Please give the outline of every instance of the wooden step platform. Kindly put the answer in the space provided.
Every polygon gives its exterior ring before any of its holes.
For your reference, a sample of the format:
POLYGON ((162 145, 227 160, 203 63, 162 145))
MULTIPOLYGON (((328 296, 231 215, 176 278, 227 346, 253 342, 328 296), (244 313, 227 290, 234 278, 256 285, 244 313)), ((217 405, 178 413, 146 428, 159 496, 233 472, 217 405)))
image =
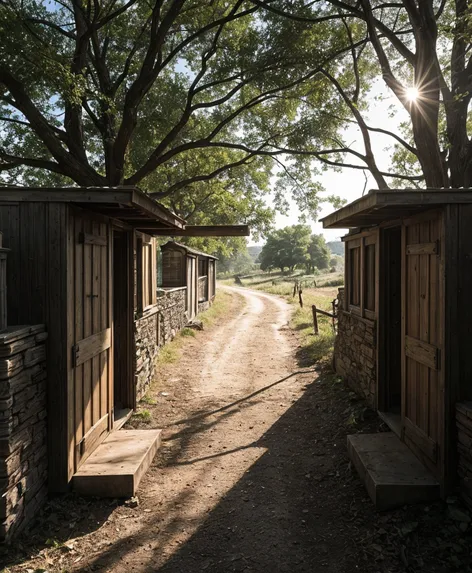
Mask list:
POLYGON ((430 473, 400 439, 392 432, 384 432, 375 434, 359 434, 347 436, 347 444, 349 456, 377 509, 384 510, 416 503, 433 501, 439 499, 440 493, 440 488, 439 484, 430 473))
POLYGON ((161 430, 121 430, 112 432, 84 463, 73 477, 73 490, 82 495, 112 498, 127 498, 135 495, 140 481, 144 474, 148 470, 159 447, 161 439, 161 430))

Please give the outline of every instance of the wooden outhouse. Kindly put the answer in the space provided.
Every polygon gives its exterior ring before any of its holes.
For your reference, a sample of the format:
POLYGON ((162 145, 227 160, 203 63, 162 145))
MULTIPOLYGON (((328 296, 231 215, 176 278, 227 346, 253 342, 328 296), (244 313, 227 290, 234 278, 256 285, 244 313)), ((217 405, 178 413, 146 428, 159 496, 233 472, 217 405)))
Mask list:
POLYGON ((170 241, 161 247, 162 255, 162 288, 187 287, 187 311, 189 320, 194 318, 199 311, 199 303, 212 301, 216 293, 216 257, 199 251, 174 241, 170 241))
POLYGON ((48 332, 47 350, 48 438, 48 479, 50 492, 67 492, 71 479, 87 458, 116 426, 121 414, 135 407, 136 395, 134 369, 133 324, 135 307, 144 309, 155 301, 156 281, 155 264, 156 248, 149 235, 169 230, 176 232, 184 228, 184 221, 135 188, 72 188, 44 189, 0 188, 0 228, 3 232, 4 246, 10 249, 7 283, 9 324, 44 324, 48 332))
POLYGON ((326 229, 347 228, 351 231, 344 237, 346 257, 344 291, 335 350, 335 369, 379 411, 389 426, 437 478, 443 494, 449 493, 457 482, 457 459, 456 404, 472 399, 472 307, 468 301, 472 286, 472 191, 460 189, 428 189, 424 190, 385 190, 373 191, 324 218, 322 223, 326 229))

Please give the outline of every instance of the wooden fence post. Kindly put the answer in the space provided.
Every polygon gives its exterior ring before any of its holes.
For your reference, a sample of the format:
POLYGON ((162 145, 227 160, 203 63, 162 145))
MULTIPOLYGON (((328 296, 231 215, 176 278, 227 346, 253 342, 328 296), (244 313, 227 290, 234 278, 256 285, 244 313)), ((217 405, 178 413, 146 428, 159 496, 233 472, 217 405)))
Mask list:
POLYGON ((319 334, 317 316, 317 312, 316 305, 312 305, 312 309, 314 328, 314 334, 317 335, 319 334))

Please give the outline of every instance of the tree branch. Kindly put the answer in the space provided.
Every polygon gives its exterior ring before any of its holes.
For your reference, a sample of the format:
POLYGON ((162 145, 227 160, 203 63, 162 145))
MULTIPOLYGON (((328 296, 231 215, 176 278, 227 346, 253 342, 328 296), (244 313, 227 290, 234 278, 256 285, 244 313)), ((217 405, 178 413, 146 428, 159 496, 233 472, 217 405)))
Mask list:
POLYGON ((99 175, 87 164, 85 164, 64 149, 61 140, 55 132, 55 128, 51 126, 33 102, 25 91, 21 82, 16 79, 7 69, 0 67, 0 84, 3 84, 14 98, 15 106, 30 123, 36 134, 46 147, 57 162, 61 165, 64 170, 65 174, 80 184, 88 185, 93 184, 102 185, 107 183, 105 179, 99 175))
POLYGON ((24 21, 30 22, 34 24, 38 24, 43 25, 49 27, 54 30, 67 37, 74 40, 76 39, 75 34, 66 30, 59 25, 55 23, 45 19, 35 18, 28 18, 24 21))
MULTIPOLYGON (((187 114, 192 112, 192 109, 188 110, 188 103, 183 115, 178 123, 163 139, 144 164, 131 177, 126 180, 126 184, 136 184, 159 166, 167 161, 179 153, 192 149, 203 148, 209 146, 209 142, 215 138, 221 131, 235 119, 244 112, 274 97, 279 93, 297 86, 318 74, 326 63, 337 58, 341 55, 351 50, 350 46, 340 49, 333 54, 321 65, 303 76, 284 85, 280 86, 259 94, 232 112, 217 125, 208 136, 199 140, 192 142, 188 142, 170 150, 166 153, 163 152, 175 138, 189 119, 190 115, 187 118, 187 114)), ((362 40, 353 45, 356 48, 364 44, 368 40, 362 40)), ((247 82, 253 79, 252 77, 246 80, 247 82)))
MULTIPOLYGON (((369 131, 365 122, 357 106, 349 97, 338 81, 330 74, 326 70, 322 70, 323 73, 335 87, 353 114, 360 128, 364 143, 365 151, 365 161, 369 168, 379 188, 388 188, 388 185, 381 173, 376 163, 372 149, 369 131)), ((354 58, 356 58, 355 51, 354 53, 354 58)))
POLYGON ((62 169, 60 165, 57 163, 52 162, 46 159, 18 157, 9 154, 0 149, 0 172, 10 170, 22 166, 26 166, 51 171, 63 175, 67 175, 62 169))

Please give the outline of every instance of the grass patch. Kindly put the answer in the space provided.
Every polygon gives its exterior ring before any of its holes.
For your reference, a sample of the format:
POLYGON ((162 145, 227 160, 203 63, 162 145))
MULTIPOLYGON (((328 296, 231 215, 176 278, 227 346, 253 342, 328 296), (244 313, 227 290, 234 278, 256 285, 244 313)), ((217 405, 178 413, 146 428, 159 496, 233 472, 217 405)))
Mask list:
MULTIPOLYGON (((312 306, 314 304, 321 309, 331 311, 332 296, 304 291, 303 296, 304 308, 297 307, 293 314, 291 322, 291 327, 299 332, 300 340, 304 355, 303 359, 310 363, 325 361, 330 359, 333 349, 335 335, 330 318, 318 315, 318 320, 319 334, 315 336, 313 323, 312 306)), ((298 305, 297 297, 291 301, 298 305)))
MULTIPOLYGON (((303 289, 342 286, 344 282, 344 275, 342 271, 330 272, 322 272, 315 274, 308 274, 300 270, 291 274, 273 273, 261 273, 240 277, 243 286, 268 292, 280 295, 286 295, 292 293, 295 281, 301 283, 303 289)), ((234 278, 227 278, 218 282, 223 285, 233 286, 236 284, 234 278)))
POLYGON ((157 401, 148 394, 146 394, 141 398, 140 403, 146 404, 149 405, 156 405, 157 403, 157 401))
POLYGON ((195 337, 196 335, 194 329, 185 327, 180 332, 180 336, 185 337, 195 337))
POLYGON ((179 350, 178 343, 178 339, 174 339, 174 340, 163 346, 160 350, 157 359, 157 363, 162 365, 163 364, 171 364, 177 361, 180 355, 179 350))
POLYGON ((204 326, 209 326, 215 322, 215 320, 222 316, 228 312, 231 304, 232 295, 226 292, 219 291, 221 292, 217 292, 216 296, 211 307, 206 311, 196 317, 202 322, 204 326))
POLYGON ((133 419, 141 421, 139 422, 149 423, 151 420, 151 414, 149 410, 147 409, 143 409, 138 411, 133 414, 133 419))

